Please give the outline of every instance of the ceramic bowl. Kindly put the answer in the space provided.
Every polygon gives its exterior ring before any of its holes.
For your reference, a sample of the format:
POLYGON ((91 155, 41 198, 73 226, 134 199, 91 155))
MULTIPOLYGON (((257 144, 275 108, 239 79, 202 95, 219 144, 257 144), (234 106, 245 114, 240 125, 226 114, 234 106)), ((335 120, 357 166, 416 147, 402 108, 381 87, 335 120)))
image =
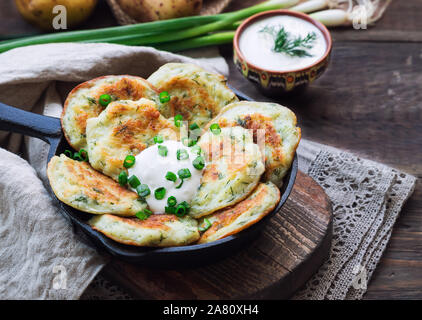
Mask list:
POLYGON ((271 95, 281 95, 295 91, 308 85, 321 76, 326 69, 328 65, 332 48, 332 39, 330 33, 326 27, 321 23, 307 15, 302 13, 285 10, 273 10, 254 15, 243 22, 237 30, 234 39, 234 63, 243 76, 255 84, 262 90, 264 94, 271 95), (314 63, 304 68, 290 71, 281 71, 268 70, 258 67, 246 60, 244 56, 240 50, 239 43, 240 36, 245 29, 251 24, 261 19, 276 15, 290 15, 308 21, 318 28, 322 33, 327 44, 327 48, 323 56, 314 63))

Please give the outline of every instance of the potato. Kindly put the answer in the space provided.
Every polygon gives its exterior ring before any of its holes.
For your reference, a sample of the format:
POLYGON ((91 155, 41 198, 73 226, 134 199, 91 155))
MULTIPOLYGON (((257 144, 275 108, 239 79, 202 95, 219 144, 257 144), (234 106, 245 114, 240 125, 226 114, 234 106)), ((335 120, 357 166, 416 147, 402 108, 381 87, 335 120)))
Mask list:
POLYGON ((54 30, 53 25, 53 19, 61 12, 53 13, 53 8, 57 5, 62 5, 66 7, 66 22, 67 28, 71 28, 79 24, 87 19, 97 4, 97 0, 15 0, 18 10, 25 19, 32 24, 44 30, 54 30))
POLYGON ((144 22, 169 19, 194 15, 198 15, 202 7, 202 0, 116 0, 116 1, 125 13, 134 19, 140 22, 144 22))

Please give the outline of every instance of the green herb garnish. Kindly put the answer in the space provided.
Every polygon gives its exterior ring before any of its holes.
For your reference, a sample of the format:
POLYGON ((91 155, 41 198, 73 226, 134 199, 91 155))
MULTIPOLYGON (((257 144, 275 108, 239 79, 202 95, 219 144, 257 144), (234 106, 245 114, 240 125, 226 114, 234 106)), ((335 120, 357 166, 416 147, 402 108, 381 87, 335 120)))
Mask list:
POLYGON ((144 184, 140 184, 142 185, 139 185, 136 189, 137 192, 140 197, 145 197, 149 195, 150 195, 151 192, 148 186, 149 185, 144 184))
POLYGON ((212 224, 207 218, 204 218, 204 219, 203 223, 199 226, 199 230, 200 232, 204 232, 210 228, 212 224))
POLYGON ((184 160, 189 158, 189 156, 188 152, 184 149, 178 149, 176 153, 177 159, 180 160, 184 160))
POLYGON ((183 201, 177 206, 175 211, 174 214, 179 217, 183 217, 184 216, 188 213, 190 209, 190 205, 185 201, 183 201))
POLYGON ((179 114, 175 116, 174 119, 174 123, 176 127, 181 127, 182 122, 183 120, 183 116, 179 114))
POLYGON ((166 91, 164 91, 159 94, 159 98, 161 103, 165 103, 171 100, 169 99, 171 98, 168 92, 166 91))
POLYGON ((121 186, 126 186, 126 185, 128 182, 128 176, 126 172, 127 171, 121 171, 118 177, 118 181, 121 186))
POLYGON ((269 34, 273 38, 274 42, 273 51, 286 54, 292 57, 298 57, 313 56, 305 49, 310 49, 313 47, 313 43, 316 39, 316 35, 315 32, 308 33, 304 38, 301 36, 294 37, 282 27, 269 26, 265 26, 260 32, 269 34))
POLYGON ((166 189, 164 187, 161 187, 157 188, 154 192, 155 197, 158 201, 159 200, 163 199, 166 193, 166 189))
POLYGON ((135 163, 135 156, 131 155, 127 155, 125 158, 123 165, 125 168, 129 168, 133 166, 135 163))
POLYGON ((168 150, 166 146, 159 145, 158 148, 158 152, 160 156, 165 157, 167 156, 168 150))
POLYGON ((74 152, 74 153, 70 150, 65 150, 64 153, 66 156, 74 160, 80 161, 84 161, 88 162, 88 154, 86 150, 82 149, 78 152, 74 152))
POLYGON ((176 206, 177 202, 177 200, 174 196, 170 196, 167 200, 167 203, 169 207, 172 207, 176 206))
POLYGON ((133 188, 135 189, 141 184, 139 179, 134 175, 132 175, 128 180, 129 185, 133 188))
POLYGON ((221 129, 219 125, 216 123, 212 124, 210 127, 210 131, 215 135, 219 135, 221 133, 221 129))
POLYGON ((162 143, 164 140, 162 136, 160 135, 158 135, 154 137, 154 143, 162 143))
POLYGON ((192 163, 194 167, 198 170, 202 170, 204 168, 205 164, 204 158, 202 156, 198 156, 193 162, 194 163, 192 163))
POLYGON ((198 145, 196 145, 192 147, 191 150, 194 153, 198 155, 201 155, 203 151, 202 150, 200 146, 198 145))
POLYGON ((171 214, 175 214, 176 210, 176 207, 174 206, 166 206, 165 209, 165 213, 171 214))
POLYGON ((110 103, 112 99, 110 95, 106 94, 104 94, 99 97, 99 104, 104 107, 107 107, 109 103, 110 103))
POLYGON ((140 220, 144 220, 148 218, 152 213, 150 210, 146 209, 143 210, 136 213, 136 217, 140 219, 140 220))
POLYGON ((180 169, 178 172, 179 178, 181 179, 185 179, 191 177, 191 173, 189 169, 187 168, 183 168, 185 169, 180 169))
POLYGON ((168 171, 165 177, 167 180, 175 182, 177 179, 176 173, 175 175, 174 173, 169 171, 169 173, 168 171))

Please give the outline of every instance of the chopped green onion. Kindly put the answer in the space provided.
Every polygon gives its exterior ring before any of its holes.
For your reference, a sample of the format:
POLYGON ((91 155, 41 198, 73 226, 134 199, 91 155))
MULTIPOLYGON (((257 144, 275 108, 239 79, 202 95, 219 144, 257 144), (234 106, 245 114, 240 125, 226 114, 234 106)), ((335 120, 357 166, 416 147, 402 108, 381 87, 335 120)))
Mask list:
POLYGON ((181 188, 182 184, 183 186, 184 179, 191 177, 191 173, 189 169, 187 168, 183 168, 185 169, 180 169, 178 172, 179 178, 181 179, 181 183, 175 188, 177 189, 181 188))
POLYGON ((70 158, 74 160, 80 161, 84 161, 88 162, 88 154, 86 150, 82 149, 78 152, 74 152, 74 153, 70 150, 66 149, 64 152, 65 155, 70 158))
POLYGON ((188 146, 189 138, 187 137, 182 137, 181 141, 184 146, 188 146))
POLYGON ((140 219, 141 220, 145 220, 153 213, 150 210, 146 209, 143 210, 136 213, 136 217, 140 219))
POLYGON ((167 180, 175 182, 177 179, 176 173, 175 175, 174 173, 169 171, 169 173, 168 171, 165 177, 167 180))
POLYGON ((165 157, 167 156, 168 150, 166 146, 159 145, 158 148, 158 152, 160 156, 165 157))
POLYGON ((149 185, 144 184, 140 184, 142 185, 139 185, 136 189, 137 192, 140 197, 145 197, 149 195, 150 195, 151 192, 148 186, 149 185))
POLYGON ((179 217, 183 217, 184 216, 188 213, 190 209, 190 205, 185 201, 184 201, 177 206, 174 214, 179 217))
POLYGON ((128 182, 128 173, 127 175, 126 171, 121 171, 118 177, 118 181, 121 186, 126 186, 126 185, 128 182))
POLYGON ((199 230, 200 232, 204 232, 210 228, 212 224, 207 218, 204 218, 203 225, 202 223, 200 227, 199 225, 199 230))
POLYGON ((178 149, 176 153, 178 161, 179 160, 184 160, 189 158, 189 156, 188 152, 184 149, 178 149))
POLYGON ((198 145, 196 145, 192 147, 191 150, 194 153, 198 155, 201 155, 203 152, 200 146, 198 145))
POLYGON ((168 92, 166 91, 164 91, 159 94, 159 98, 161 103, 165 103, 169 101, 170 101, 171 98, 168 92))
POLYGON ((166 206, 165 209, 165 213, 171 214, 175 214, 176 210, 176 207, 174 206, 166 206))
POLYGON ((188 138, 187 137, 183 137, 182 140, 183 145, 188 146, 186 147, 191 147, 195 145, 198 142, 194 139, 188 138))
POLYGON ((194 163, 192 163, 194 167, 198 170, 202 170, 204 168, 205 164, 204 158, 202 156, 198 156, 193 162, 194 163))
POLYGON ((110 95, 106 94, 104 94, 99 97, 99 104, 104 107, 107 107, 108 105, 111 101, 112 100, 110 95))
POLYGON ((84 160, 82 161, 88 161, 88 152, 86 150, 82 149, 80 149, 79 153, 80 157, 84 160))
POLYGON ((179 114, 175 116, 174 119, 174 123, 176 127, 181 127, 182 122, 183 118, 183 116, 179 114))
POLYGON ((72 151, 68 150, 65 150, 64 153, 66 156, 72 159, 73 159, 73 155, 72 151))
POLYGON ((219 125, 216 123, 215 123, 211 125, 210 128, 211 132, 215 135, 217 135, 221 133, 221 129, 219 125))
POLYGON ((184 206, 180 205, 178 205, 176 209, 174 214, 179 217, 183 217, 186 213, 186 208, 184 206))
POLYGON ((164 198, 166 193, 166 189, 164 187, 161 187, 157 188, 154 192, 155 198, 158 200, 160 200, 164 198))
POLYGON ((191 177, 191 173, 189 169, 187 168, 183 168, 178 171, 179 178, 181 179, 185 179, 191 177))
POLYGON ((182 186, 184 182, 184 181, 182 178, 181 181, 179 185, 175 187, 177 188, 175 189, 180 189, 182 186))
POLYGON ((160 135, 158 135, 154 137, 154 143, 162 143, 164 140, 162 136, 160 135))
POLYGON ((190 131, 191 130, 199 129, 199 127, 196 123, 192 123, 189 127, 190 131))
POLYGON ((133 188, 135 189, 141 184, 139 179, 136 177, 138 176, 132 175, 128 180, 129 185, 133 188))
POLYGON ((192 147, 192 146, 196 145, 197 141, 198 140, 193 139, 189 139, 188 142, 188 147, 192 147))
POLYGON ((77 152, 75 152, 73 158, 75 160, 79 161, 83 161, 83 159, 81 155, 77 152))
POLYGON ((125 158, 123 165, 125 168, 129 168, 133 166, 135 163, 135 156, 131 155, 127 155, 125 158))
POLYGON ((167 203, 169 207, 172 207, 176 206, 177 202, 177 200, 174 196, 170 196, 167 200, 167 203))

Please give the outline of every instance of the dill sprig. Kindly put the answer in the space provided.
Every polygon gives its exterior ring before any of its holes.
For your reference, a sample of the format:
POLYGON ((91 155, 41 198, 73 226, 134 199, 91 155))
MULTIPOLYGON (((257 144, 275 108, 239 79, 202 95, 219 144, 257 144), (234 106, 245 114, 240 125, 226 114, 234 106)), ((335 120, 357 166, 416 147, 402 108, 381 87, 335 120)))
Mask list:
POLYGON ((310 49, 313 47, 313 43, 316 39, 316 34, 313 32, 309 33, 303 38, 302 36, 292 37, 290 33, 285 30, 284 27, 266 26, 259 31, 271 35, 274 40, 273 51, 280 53, 284 53, 290 56, 294 57, 298 57, 313 56, 305 49, 310 49))

